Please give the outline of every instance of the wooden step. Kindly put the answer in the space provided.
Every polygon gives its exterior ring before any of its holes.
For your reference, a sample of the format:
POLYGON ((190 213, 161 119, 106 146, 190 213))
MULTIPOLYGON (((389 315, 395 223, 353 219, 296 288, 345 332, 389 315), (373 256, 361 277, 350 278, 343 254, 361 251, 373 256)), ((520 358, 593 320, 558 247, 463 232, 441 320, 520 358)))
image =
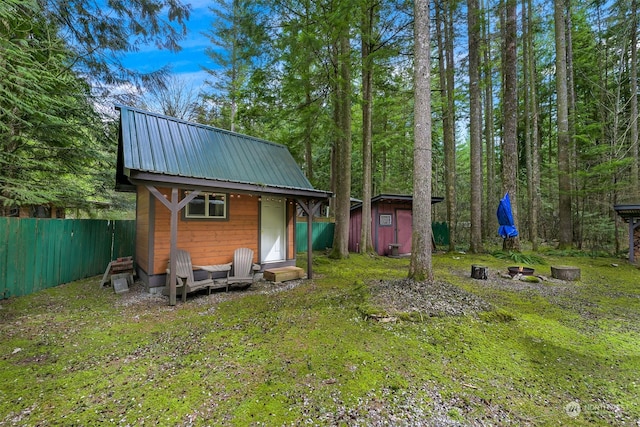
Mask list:
POLYGON ((299 279, 304 277, 305 273, 303 269, 298 267, 292 266, 284 267, 268 269, 264 270, 264 279, 270 281, 275 282, 279 282, 299 279))

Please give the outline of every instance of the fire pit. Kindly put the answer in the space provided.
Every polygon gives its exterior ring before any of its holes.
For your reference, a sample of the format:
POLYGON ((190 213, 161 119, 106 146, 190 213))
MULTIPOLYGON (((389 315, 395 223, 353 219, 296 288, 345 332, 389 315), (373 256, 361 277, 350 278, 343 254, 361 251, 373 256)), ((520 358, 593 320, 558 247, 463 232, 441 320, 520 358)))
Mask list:
POLYGON ((533 275, 534 271, 534 269, 533 268, 518 266, 511 266, 513 267, 508 267, 508 271, 510 276, 513 277, 518 274, 523 274, 521 275, 529 276, 533 275))

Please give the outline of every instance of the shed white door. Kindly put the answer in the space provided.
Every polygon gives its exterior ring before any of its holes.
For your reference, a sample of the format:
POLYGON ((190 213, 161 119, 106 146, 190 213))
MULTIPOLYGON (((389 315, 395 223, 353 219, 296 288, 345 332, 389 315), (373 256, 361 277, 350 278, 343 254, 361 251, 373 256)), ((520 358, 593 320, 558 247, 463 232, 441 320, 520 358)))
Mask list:
POLYGON ((261 262, 272 262, 285 260, 286 254, 285 250, 286 232, 285 202, 284 198, 272 197, 264 197, 263 195, 261 205, 261 262))

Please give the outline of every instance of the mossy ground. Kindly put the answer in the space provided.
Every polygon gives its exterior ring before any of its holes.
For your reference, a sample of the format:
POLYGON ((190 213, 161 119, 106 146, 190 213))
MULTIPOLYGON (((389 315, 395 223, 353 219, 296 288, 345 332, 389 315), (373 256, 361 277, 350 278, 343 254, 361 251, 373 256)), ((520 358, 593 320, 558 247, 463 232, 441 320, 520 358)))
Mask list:
POLYGON ((541 274, 553 264, 580 266, 583 279, 564 288, 571 290, 544 295, 488 284, 469 278, 471 264, 485 264, 492 270, 504 270, 509 262, 489 255, 437 254, 433 260, 436 277, 486 299, 496 309, 474 315, 427 317, 386 323, 367 320, 363 311, 373 312, 366 283, 371 280, 405 278, 409 260, 352 255, 349 259, 336 261, 319 254, 314 257, 315 279, 283 292, 242 296, 221 303, 203 294, 171 308, 164 303, 136 306, 118 304, 122 296, 99 287, 99 277, 68 284, 32 295, 0 302, 0 425, 300 425, 364 425, 358 418, 376 412, 382 420, 423 420, 425 426, 436 419, 465 424, 562 425, 636 425, 640 420, 640 270, 620 259, 543 256, 544 264, 532 265, 541 274), (581 412, 572 418, 566 406, 578 402, 581 412))

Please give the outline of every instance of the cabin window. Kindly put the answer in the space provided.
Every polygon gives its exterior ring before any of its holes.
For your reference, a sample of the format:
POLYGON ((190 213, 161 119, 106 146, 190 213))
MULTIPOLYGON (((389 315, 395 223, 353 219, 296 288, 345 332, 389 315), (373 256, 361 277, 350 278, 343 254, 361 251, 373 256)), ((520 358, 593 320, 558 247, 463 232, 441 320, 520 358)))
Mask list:
POLYGON ((227 219, 227 195, 218 193, 200 193, 190 202, 186 205, 185 216, 187 218, 202 218, 223 219, 227 219))

